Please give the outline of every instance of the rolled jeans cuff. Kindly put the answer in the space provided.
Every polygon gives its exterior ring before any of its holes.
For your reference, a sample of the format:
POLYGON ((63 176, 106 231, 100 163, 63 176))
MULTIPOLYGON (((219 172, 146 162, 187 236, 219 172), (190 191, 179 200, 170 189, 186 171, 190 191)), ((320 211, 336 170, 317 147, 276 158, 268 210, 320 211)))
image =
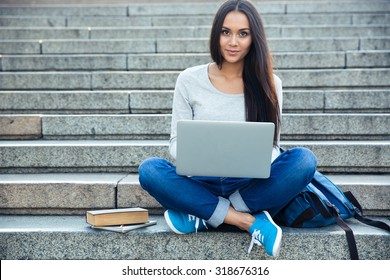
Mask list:
POLYGON ((229 196, 229 200, 236 211, 242 212, 246 212, 250 213, 251 211, 246 204, 243 199, 238 190, 229 196))
POLYGON ((230 201, 227 199, 222 197, 218 197, 219 199, 217 206, 209 220, 206 221, 208 225, 209 225, 215 228, 222 224, 226 216, 230 206, 230 201))

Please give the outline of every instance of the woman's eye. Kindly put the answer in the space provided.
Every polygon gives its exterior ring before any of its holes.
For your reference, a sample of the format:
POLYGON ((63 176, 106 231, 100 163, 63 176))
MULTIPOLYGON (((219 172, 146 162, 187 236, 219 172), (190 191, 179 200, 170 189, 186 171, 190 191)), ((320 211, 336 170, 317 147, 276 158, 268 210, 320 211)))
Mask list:
POLYGON ((248 36, 248 32, 241 32, 240 35, 240 37, 244 37, 248 36))
POLYGON ((228 35, 231 33, 227 30, 222 30, 222 34, 224 35, 228 35))

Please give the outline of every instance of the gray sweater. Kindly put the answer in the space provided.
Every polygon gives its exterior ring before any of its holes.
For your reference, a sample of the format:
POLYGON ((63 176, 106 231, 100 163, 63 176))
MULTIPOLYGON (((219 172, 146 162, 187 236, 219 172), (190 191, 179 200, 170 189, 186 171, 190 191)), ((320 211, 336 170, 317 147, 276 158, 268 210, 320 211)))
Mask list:
MULTIPOLYGON (((215 120, 238 121, 245 121, 245 110, 244 93, 240 94, 228 94, 221 92, 213 86, 209 78, 208 71, 208 64, 205 64, 185 69, 178 77, 175 88, 173 102, 173 106, 171 128, 171 135, 169 145, 169 151, 173 158, 176 158, 177 120, 215 120)), ((282 110, 282 81, 274 74, 275 85, 279 103, 280 110, 282 110)), ((279 149, 275 146, 272 156, 272 161, 280 154, 279 149)), ((278 137, 278 146, 279 144, 280 134, 278 137)))

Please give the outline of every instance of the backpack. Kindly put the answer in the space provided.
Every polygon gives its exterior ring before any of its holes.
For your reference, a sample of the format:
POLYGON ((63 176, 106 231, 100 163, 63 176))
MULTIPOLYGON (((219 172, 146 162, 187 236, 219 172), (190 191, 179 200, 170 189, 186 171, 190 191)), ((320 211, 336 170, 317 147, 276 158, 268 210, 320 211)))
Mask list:
POLYGON ((302 192, 291 200, 274 218, 278 222, 290 227, 304 228, 305 227, 321 227, 336 223, 345 231, 351 259, 355 260, 359 259, 354 235, 352 229, 346 224, 344 220, 353 217, 366 224, 386 230, 390 232, 390 227, 385 223, 380 221, 376 221, 363 217, 363 213, 362 208, 351 192, 344 192, 328 178, 320 172, 316 171, 312 180, 302 191, 302 192))

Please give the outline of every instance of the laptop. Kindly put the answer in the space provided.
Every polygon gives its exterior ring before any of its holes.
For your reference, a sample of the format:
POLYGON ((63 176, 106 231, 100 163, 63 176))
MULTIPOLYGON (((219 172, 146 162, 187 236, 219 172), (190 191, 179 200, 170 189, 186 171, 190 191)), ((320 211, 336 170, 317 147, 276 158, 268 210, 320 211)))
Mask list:
POLYGON ((224 121, 183 120, 177 122, 177 140, 176 171, 178 175, 193 176, 201 176, 247 178, 268 178, 270 175, 272 156, 274 132, 275 127, 273 123, 267 122, 246 122, 224 121))

